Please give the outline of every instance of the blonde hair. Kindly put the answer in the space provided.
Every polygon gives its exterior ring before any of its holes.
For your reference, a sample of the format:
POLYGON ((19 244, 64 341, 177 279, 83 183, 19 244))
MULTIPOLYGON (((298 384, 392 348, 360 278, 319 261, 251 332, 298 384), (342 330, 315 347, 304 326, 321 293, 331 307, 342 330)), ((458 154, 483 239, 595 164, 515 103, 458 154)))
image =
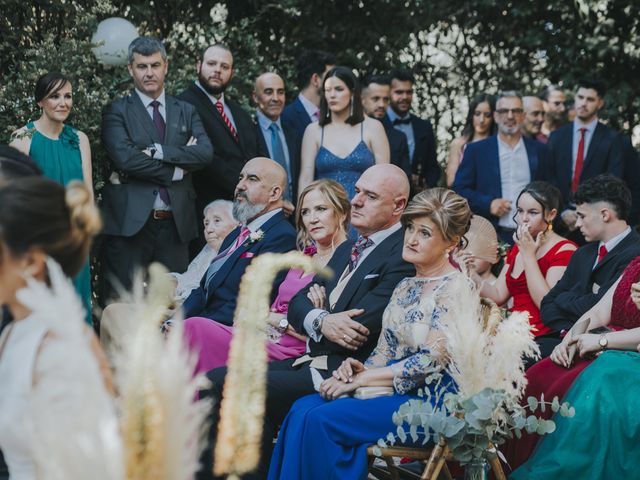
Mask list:
POLYGON ((419 193, 410 201, 401 218, 402 224, 405 228, 411 220, 420 217, 427 217, 433 222, 446 241, 455 242, 461 247, 464 243, 464 236, 468 231, 472 214, 467 200, 451 190, 440 187, 435 187, 419 193))
POLYGON ((311 240, 304 226, 301 213, 303 201, 307 194, 314 190, 318 190, 331 207, 335 216, 339 219, 340 226, 345 234, 348 230, 350 221, 351 205, 347 194, 343 186, 331 179, 321 179, 313 182, 306 187, 299 195, 295 218, 296 222, 297 236, 298 244, 303 247, 309 244, 311 240))

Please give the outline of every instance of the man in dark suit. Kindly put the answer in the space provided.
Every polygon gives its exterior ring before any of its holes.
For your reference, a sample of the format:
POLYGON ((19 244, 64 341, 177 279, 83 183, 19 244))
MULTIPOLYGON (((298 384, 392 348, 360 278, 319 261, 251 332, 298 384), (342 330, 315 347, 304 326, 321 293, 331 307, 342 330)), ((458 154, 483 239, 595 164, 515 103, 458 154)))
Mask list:
MULTIPOLYGON (((209 318, 225 325, 232 325, 241 277, 254 256, 267 252, 283 253, 295 249, 296 232, 283 213, 283 193, 288 183, 286 173, 280 165, 271 159, 259 157, 247 162, 241 172, 236 186, 233 208, 233 216, 242 224, 226 237, 221 246, 220 252, 214 259, 203 277, 199 288, 193 290, 183 304, 184 318, 196 316, 209 318)), ((275 282, 280 284, 284 275, 275 282)))
MULTIPOLYGON (((196 204, 198 214, 202 215, 205 206, 215 199, 232 200, 239 173, 247 161, 255 157, 266 156, 267 152, 262 149, 251 117, 235 102, 226 96, 225 92, 233 77, 233 55, 226 45, 216 44, 203 49, 201 58, 195 63, 199 78, 177 97, 194 105, 201 119, 208 137, 215 148, 212 161, 209 166, 194 175, 194 184, 197 197, 196 204)), ((202 233, 192 247, 192 252, 200 251, 205 242, 202 233)))
MULTIPOLYGON (((245 478, 265 478, 274 434, 293 403, 302 396, 315 392, 314 384, 327 377, 349 356, 363 360, 370 354, 376 344, 381 328, 382 314, 397 283, 403 278, 415 274, 414 267, 402 260, 403 233, 399 221, 406 205, 409 192, 409 184, 403 171, 394 165, 383 164, 371 167, 365 171, 356 184, 357 193, 352 202, 352 224, 361 235, 356 245, 346 242, 338 247, 328 265, 335 275, 331 280, 318 280, 317 285, 326 290, 326 309, 316 308, 308 296, 311 286, 298 293, 290 302, 288 320, 295 330, 309 335, 308 354, 303 357, 270 363, 267 379, 267 399, 262 449, 261 464, 257 473, 245 478), (355 260, 350 268, 350 258, 355 260)), ((212 443, 216 436, 219 407, 226 368, 220 368, 208 373, 213 388, 207 393, 216 399, 213 409, 210 437, 212 443)), ((208 446, 202 458, 203 466, 198 479, 211 479, 212 448, 208 446)))
MULTIPOLYGON (((576 215, 573 197, 579 185, 589 179, 603 173, 608 173, 623 179, 626 159, 623 138, 619 133, 599 121, 598 113, 604 105, 605 88, 600 81, 585 79, 578 83, 575 98, 576 119, 550 133, 548 145, 550 153, 551 179, 561 191, 565 204, 569 208, 562 213, 562 218, 572 231, 576 228, 576 215)), ((626 180, 630 187, 636 183, 634 178, 626 180)), ((583 241, 578 236, 576 240, 583 241)))
MULTIPOLYGON (((390 83, 387 77, 380 75, 368 75, 362 80, 361 85, 362 90, 361 94, 364 112, 371 117, 383 121, 390 102, 390 83)), ((391 126, 388 122, 382 122, 389 142, 390 150, 390 159, 391 163, 401 168, 407 175, 411 180, 411 163, 409 159, 409 153, 406 135, 391 126)))
POLYGON ((467 144, 463 157, 452 187, 455 191, 467 199, 473 212, 490 220, 494 225, 501 239, 506 242, 513 243, 513 235, 516 226, 513 217, 516 199, 524 187, 533 180, 546 180, 548 156, 546 147, 540 142, 523 137, 521 129, 524 115, 522 100, 516 92, 508 91, 501 94, 497 100, 494 120, 498 126, 498 134, 487 139, 467 144))
POLYGON ((402 69, 394 69, 390 75, 391 89, 390 104, 384 122, 388 125, 392 126, 406 135, 412 168, 412 181, 414 190, 419 191, 436 186, 441 176, 441 170, 436 158, 436 144, 433 129, 429 120, 420 118, 410 112, 412 106, 414 78, 410 71, 402 69))
POLYGON ((188 242, 197 236, 198 228, 194 207, 195 194, 190 173, 210 165, 213 150, 199 117, 193 106, 165 94, 164 81, 168 66, 164 45, 155 38, 139 37, 129 45, 128 69, 134 81, 135 91, 127 97, 115 101, 104 110, 102 122, 102 139, 112 167, 111 177, 103 191, 102 211, 104 222, 102 302, 108 300, 119 285, 130 288, 133 270, 138 267, 145 267, 153 261, 159 261, 171 271, 183 272, 188 266, 188 242))
POLYGON ((256 79, 253 95, 253 99, 257 106, 256 119, 256 130, 263 150, 268 152, 270 158, 281 164, 288 174, 289 183, 284 193, 284 197, 288 208, 292 211, 298 195, 297 188, 300 170, 300 155, 301 149, 300 140, 293 128, 281 122, 281 115, 285 101, 285 85, 283 79, 277 74, 268 72, 261 75, 256 79))
POLYGON ((295 130, 300 142, 308 125, 313 122, 317 122, 319 118, 319 112, 320 98, 323 94, 322 87, 324 75, 335 65, 336 59, 334 55, 323 51, 309 50, 302 53, 297 62, 297 85, 299 89, 299 94, 295 100, 284 108, 282 115, 282 124, 295 130))
POLYGON ((537 337, 543 357, 550 355, 552 350, 561 340, 560 333, 569 330, 580 317, 598 302, 617 280, 630 262, 640 254, 640 235, 626 224, 631 204, 631 194, 623 182, 617 178, 607 174, 594 177, 580 185, 575 195, 577 215, 577 225, 584 237, 589 243, 579 248, 572 256, 569 264, 562 277, 543 299, 541 305, 541 318, 545 325, 553 329, 553 333, 545 335, 543 340, 537 337))

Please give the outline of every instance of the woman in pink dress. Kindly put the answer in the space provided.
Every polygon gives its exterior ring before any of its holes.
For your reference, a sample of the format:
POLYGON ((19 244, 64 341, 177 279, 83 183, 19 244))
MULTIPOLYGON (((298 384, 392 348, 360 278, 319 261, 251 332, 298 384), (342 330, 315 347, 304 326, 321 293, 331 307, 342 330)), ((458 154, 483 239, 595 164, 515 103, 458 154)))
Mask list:
MULTIPOLYGON (((325 266, 338 246, 346 240, 350 216, 350 204, 344 188, 334 180, 324 179, 309 184, 300 195, 296 212, 296 222, 299 242, 305 254, 312 256, 319 265, 325 266)), ((306 337, 300 332, 296 332, 287 321, 288 304, 292 297, 312 280, 314 274, 306 274, 300 269, 291 269, 278 289, 278 294, 270 310, 267 329, 269 340, 267 347, 269 360, 281 360, 303 355, 306 347, 306 337)), ((184 325, 185 335, 191 351, 197 353, 198 357, 195 369, 196 373, 204 372, 226 365, 233 332, 233 328, 205 318, 194 317, 186 320, 184 325)))

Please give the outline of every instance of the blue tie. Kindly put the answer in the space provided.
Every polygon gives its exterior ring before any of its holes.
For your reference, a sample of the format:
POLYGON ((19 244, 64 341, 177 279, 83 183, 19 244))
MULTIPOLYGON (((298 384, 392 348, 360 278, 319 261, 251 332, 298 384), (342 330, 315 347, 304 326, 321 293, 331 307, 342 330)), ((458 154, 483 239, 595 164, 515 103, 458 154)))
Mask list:
MULTIPOLYGON (((272 122, 268 129, 271 131, 271 143, 273 159, 281 165, 285 170, 290 181, 291 175, 287 163, 284 148, 279 133, 280 128, 276 122, 272 122)), ((291 185, 290 182, 288 188, 285 193, 285 197, 288 201, 292 199, 291 185)))

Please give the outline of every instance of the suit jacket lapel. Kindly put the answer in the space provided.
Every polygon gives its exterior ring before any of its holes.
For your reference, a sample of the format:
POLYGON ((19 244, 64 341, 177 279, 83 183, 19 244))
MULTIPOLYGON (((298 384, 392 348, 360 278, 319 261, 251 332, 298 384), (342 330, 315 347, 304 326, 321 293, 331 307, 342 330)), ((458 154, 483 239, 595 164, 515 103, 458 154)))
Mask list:
MULTIPOLYGON (((222 128, 227 134, 231 140, 231 141, 235 143, 235 140, 229 129, 222 118, 222 117, 217 108, 208 95, 197 85, 193 83, 190 88, 196 95, 200 97, 202 103, 207 106, 207 110, 210 114, 211 118, 216 122, 220 124, 220 128, 222 128)), ((228 103, 227 104, 228 107, 231 108, 228 103)))
POLYGON ((538 165, 539 161, 536 148, 533 142, 535 142, 523 137, 523 140, 525 147, 527 155, 530 172, 530 180, 533 181, 536 177, 536 173, 538 169, 538 165))
MULTIPOLYGON (((629 246, 630 244, 638 242, 640 236, 632 229, 613 249, 612 251, 607 253, 607 254, 593 269, 594 272, 604 267, 607 263, 613 259, 629 246)), ((595 263, 597 257, 598 243, 596 243, 595 251, 595 255, 592 261, 595 263)))
POLYGON ((153 141, 149 143, 156 143, 163 144, 159 136, 151 118, 140 98, 137 93, 134 92, 129 95, 129 104, 131 108, 129 110, 130 114, 136 119, 136 123, 142 126, 153 141))
MULTIPOLYGON (((244 130, 245 126, 241 125, 242 121, 242 115, 244 112, 239 105, 234 104, 227 98, 226 104, 232 115, 236 126, 236 132, 238 136, 237 143, 245 156, 246 156, 245 136, 240 133, 244 130)), ((225 123, 225 127, 229 135, 234 142, 236 141, 228 128, 225 123)))
POLYGON ((603 127, 601 123, 597 122, 594 132, 590 141, 588 151, 586 152, 586 156, 584 160, 584 167, 592 161, 599 144, 605 136, 605 132, 603 127))
POLYGON ((502 197, 501 177, 500 168, 500 161, 499 154, 498 139, 497 135, 492 137, 492 141, 488 142, 487 148, 489 148, 488 155, 488 159, 491 163, 491 167, 495 173, 490 177, 495 181, 494 187, 494 191, 498 192, 498 198, 502 197))
POLYGON ((174 137, 177 132, 179 123, 178 121, 181 113, 179 106, 173 97, 165 96, 166 102, 166 122, 165 143, 172 146, 174 137))

